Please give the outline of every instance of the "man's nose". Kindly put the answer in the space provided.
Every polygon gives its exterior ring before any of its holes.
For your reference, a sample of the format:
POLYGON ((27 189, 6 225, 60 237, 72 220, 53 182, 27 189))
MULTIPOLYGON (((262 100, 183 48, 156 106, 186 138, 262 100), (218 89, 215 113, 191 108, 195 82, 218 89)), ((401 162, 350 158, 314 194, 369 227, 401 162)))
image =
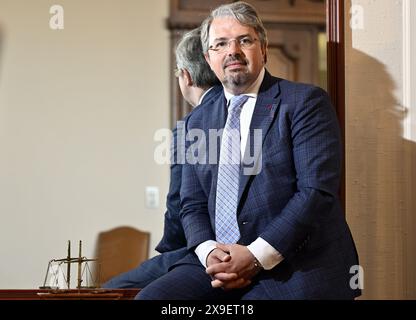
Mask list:
POLYGON ((238 40, 236 39, 230 39, 228 43, 228 54, 231 55, 242 52, 240 44, 238 40))

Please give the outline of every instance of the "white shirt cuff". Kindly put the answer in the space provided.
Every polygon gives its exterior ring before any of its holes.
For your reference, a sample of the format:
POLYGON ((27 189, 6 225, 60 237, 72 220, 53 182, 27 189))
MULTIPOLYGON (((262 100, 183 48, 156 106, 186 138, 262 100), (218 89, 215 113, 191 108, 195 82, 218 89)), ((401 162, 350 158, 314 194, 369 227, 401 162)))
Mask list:
POLYGON ((265 270, 269 270, 273 268, 283 260, 284 258, 278 251, 267 242, 263 239, 259 237, 253 242, 249 245, 247 247, 250 251, 260 263, 265 270))
POLYGON ((216 246, 217 242, 213 240, 208 240, 200 244, 196 247, 195 252, 198 257, 199 260, 204 267, 207 268, 206 260, 210 252, 216 248, 216 246))

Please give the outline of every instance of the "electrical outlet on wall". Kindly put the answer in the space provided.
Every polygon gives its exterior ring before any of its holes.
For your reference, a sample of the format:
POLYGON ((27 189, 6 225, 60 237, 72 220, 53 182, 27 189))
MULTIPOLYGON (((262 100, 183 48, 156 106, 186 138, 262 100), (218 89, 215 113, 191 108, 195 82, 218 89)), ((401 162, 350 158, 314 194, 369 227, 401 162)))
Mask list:
POLYGON ((145 189, 145 197, 146 207, 151 209, 155 209, 159 208, 159 188, 154 186, 147 186, 145 189))

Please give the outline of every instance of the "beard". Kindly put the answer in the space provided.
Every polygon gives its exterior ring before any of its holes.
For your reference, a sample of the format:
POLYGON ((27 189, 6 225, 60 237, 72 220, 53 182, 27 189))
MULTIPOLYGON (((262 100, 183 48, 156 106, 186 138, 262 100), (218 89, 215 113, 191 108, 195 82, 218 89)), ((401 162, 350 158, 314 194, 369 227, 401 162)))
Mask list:
POLYGON ((239 88, 244 87, 249 83, 250 83, 251 77, 249 73, 248 67, 248 62, 243 56, 238 55, 225 59, 223 68, 224 72, 224 76, 222 80, 223 85, 231 89, 235 89, 239 88), (233 62, 239 62, 244 65, 239 69, 227 70, 227 65, 233 62))
POLYGON ((230 86, 234 88, 238 88, 239 87, 244 86, 249 82, 250 78, 249 74, 247 69, 245 70, 234 70, 230 72, 226 72, 224 76, 223 83, 226 86, 230 86))

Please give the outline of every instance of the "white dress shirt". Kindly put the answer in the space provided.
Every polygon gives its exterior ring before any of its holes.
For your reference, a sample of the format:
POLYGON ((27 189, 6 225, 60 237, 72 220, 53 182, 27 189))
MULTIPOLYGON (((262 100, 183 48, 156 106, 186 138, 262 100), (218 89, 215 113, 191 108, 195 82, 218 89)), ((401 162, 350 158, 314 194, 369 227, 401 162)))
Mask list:
MULTIPOLYGON (((265 69, 263 68, 255 82, 242 94, 244 94, 250 97, 243 106, 240 116, 241 150, 242 157, 243 156, 247 141, 249 132, 249 129, 259 90, 265 74, 265 69)), ((260 263, 265 270, 270 270, 284 259, 282 255, 272 246, 266 241, 260 237, 259 237, 249 245, 247 247, 250 251, 260 263)), ((196 247, 195 251, 201 263, 205 267, 207 267, 206 260, 210 252, 216 248, 217 241, 209 240, 202 243, 196 247)), ((234 95, 230 93, 224 88, 224 93, 227 100, 227 107, 229 104, 230 100, 234 95)))
POLYGON ((198 104, 199 105, 202 103, 203 99, 209 91, 213 89, 213 87, 211 87, 203 93, 199 99, 198 104))

